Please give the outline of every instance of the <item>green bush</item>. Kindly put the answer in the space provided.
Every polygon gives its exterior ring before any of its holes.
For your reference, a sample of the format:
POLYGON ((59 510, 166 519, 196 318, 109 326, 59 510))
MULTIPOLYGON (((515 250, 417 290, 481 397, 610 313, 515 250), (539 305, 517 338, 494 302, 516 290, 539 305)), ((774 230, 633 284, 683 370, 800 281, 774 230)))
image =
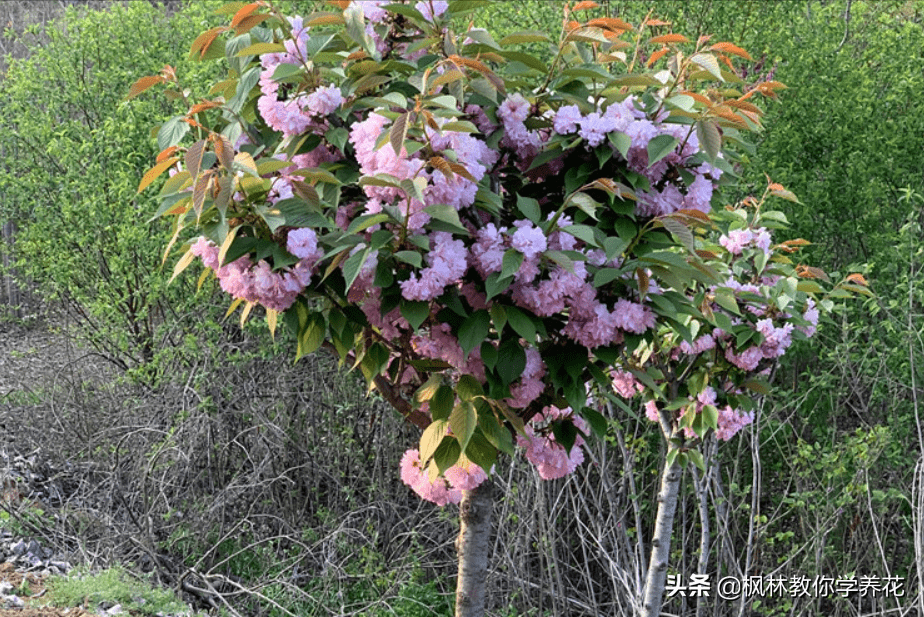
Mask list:
MULTIPOLYGON (((180 58, 209 10, 210 4, 192 3, 181 13, 168 17, 162 9, 145 1, 107 4, 104 11, 72 6, 46 27, 42 37, 21 34, 31 53, 27 58, 12 60, 0 86, 0 219, 14 222, 18 228, 14 251, 18 275, 35 286, 42 299, 67 310, 60 323, 75 323, 95 350, 124 370, 149 364, 162 349, 174 345, 181 337, 162 326, 166 321, 189 326, 187 299, 194 281, 184 279, 167 287, 170 272, 164 270, 158 257, 163 228, 161 222, 145 223, 155 207, 149 197, 137 194, 138 183, 156 147, 149 128, 170 116, 172 104, 152 100, 126 105, 122 102, 136 74, 160 70, 168 59, 180 58)), ((176 66, 177 72, 203 80, 214 67, 188 61, 176 66)))

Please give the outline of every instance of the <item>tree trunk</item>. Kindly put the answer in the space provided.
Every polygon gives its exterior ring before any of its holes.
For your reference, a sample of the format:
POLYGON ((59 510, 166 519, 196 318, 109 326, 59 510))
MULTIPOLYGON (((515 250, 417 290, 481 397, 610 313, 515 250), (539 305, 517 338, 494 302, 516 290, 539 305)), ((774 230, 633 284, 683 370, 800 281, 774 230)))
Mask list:
MULTIPOLYGON (((664 593, 673 524, 678 498, 682 468, 676 460, 670 465, 665 467, 661 481, 661 486, 658 496, 658 507, 651 552, 643 595, 643 603, 639 612, 639 617, 657 617, 660 613, 664 593)), ((668 453, 670 458, 670 452, 676 448, 671 446, 668 453)))
POLYGON ((483 617, 485 613, 486 593, 485 594, 492 525, 491 519, 493 504, 493 484, 491 480, 487 480, 475 489, 464 491, 460 507, 460 531, 456 545, 458 556, 458 567, 455 617, 483 617))

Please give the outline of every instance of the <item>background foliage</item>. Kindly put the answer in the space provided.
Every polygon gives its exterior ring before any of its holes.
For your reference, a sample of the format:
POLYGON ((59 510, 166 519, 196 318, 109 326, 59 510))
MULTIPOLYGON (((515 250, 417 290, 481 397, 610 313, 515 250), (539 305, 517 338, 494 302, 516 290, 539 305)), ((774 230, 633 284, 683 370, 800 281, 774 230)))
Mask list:
MULTIPOLYGON (((24 284, 31 281, 56 318, 116 365, 144 378, 145 387, 111 381, 118 373, 86 370, 0 400, 0 408, 18 448, 42 447, 47 457, 76 465, 60 482, 57 523, 46 517, 47 533, 92 562, 126 559, 191 592, 208 579, 229 594, 243 584, 301 614, 445 614, 452 513, 435 514, 398 484, 395 473, 404 428, 349 380, 336 381, 321 358, 293 365, 258 332, 221 324, 222 301, 193 313, 181 300, 196 281, 181 279, 168 287, 157 257, 163 230, 144 226, 157 207, 134 191, 156 148, 147 127, 178 112, 150 97, 126 107, 120 103, 133 80, 181 57, 208 21, 210 4, 190 3, 178 16, 146 2, 69 7, 56 22, 15 37, 29 57, 8 61, 0 86, 0 218, 18 223, 15 255, 24 284), (357 451, 364 430, 376 432, 375 450, 357 451)), ((796 193, 804 205, 787 205, 793 233, 816 242, 810 260, 836 272, 863 266, 878 297, 848 307, 822 328, 823 352, 795 354, 775 375, 785 392, 765 404, 761 419, 747 437, 719 450, 719 464, 701 477, 686 476, 675 553, 678 572, 696 572, 702 512, 711 523, 712 573, 903 576, 907 598, 868 605, 836 599, 780 599, 747 609, 754 614, 852 614, 913 605, 919 592, 913 536, 922 532, 914 488, 922 451, 919 410, 924 331, 922 283, 924 204, 919 158, 923 143, 924 3, 917 1, 659 1, 654 15, 677 24, 678 30, 735 41, 764 63, 755 80, 770 74, 790 87, 770 109, 746 180, 726 200, 765 185, 764 172, 796 193)), ((518 460, 499 470, 505 498, 497 515, 514 530, 497 542, 494 614, 595 614, 620 608, 627 592, 612 563, 630 563, 637 537, 649 537, 658 435, 626 417, 577 477, 541 486, 518 460)), ((501 34, 560 23, 559 3, 510 0, 489 6, 478 17, 501 34)), ((613 15, 636 22, 652 8, 646 2, 614 1, 600 4, 613 15)), ((191 78, 212 65, 189 63, 176 66, 191 78)), ((694 598, 668 605, 667 611, 693 610, 694 598)), ((737 604, 716 605, 717 614, 737 612, 737 604)), ((311 3, 294 3, 284 9, 305 12, 311 3)), ((252 594, 247 597, 270 611, 273 605, 252 594)))

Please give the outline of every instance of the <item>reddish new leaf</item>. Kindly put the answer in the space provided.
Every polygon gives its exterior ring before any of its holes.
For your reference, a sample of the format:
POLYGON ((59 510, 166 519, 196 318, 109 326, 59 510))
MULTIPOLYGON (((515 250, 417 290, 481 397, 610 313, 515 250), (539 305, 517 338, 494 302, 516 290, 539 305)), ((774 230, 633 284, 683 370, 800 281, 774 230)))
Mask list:
POLYGON ((683 35, 674 33, 675 34, 667 34, 654 37, 648 42, 652 43, 660 44, 681 43, 690 43, 689 39, 683 35))
POLYGON ((159 153, 156 159, 156 162, 159 163, 165 160, 176 152, 178 148, 177 146, 170 146, 159 153))
POLYGON ((132 85, 127 96, 126 96, 125 100, 130 100, 155 85, 167 82, 163 76, 158 75, 156 76, 146 76, 139 79, 132 85))
POLYGON ((214 133, 209 137, 214 145, 214 150, 221 166, 228 171, 233 171, 234 155, 234 149, 229 139, 223 135, 214 133))
POLYGON ((256 11, 256 9, 260 7, 262 3, 258 2, 253 2, 242 7, 234 16, 231 22, 231 27, 236 27, 246 18, 256 11))
POLYGON ((711 46, 709 50, 717 51, 738 56, 750 61, 754 59, 743 49, 729 42, 720 42, 711 46))

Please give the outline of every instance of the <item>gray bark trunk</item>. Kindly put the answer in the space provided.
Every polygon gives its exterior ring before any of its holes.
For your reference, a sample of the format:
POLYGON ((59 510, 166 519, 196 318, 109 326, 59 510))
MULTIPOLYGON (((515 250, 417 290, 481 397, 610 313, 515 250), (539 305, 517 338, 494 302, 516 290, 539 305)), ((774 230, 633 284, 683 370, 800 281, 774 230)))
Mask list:
POLYGON ((661 481, 661 486, 658 496, 658 507, 651 552, 643 595, 643 602, 639 612, 639 617, 657 617, 660 613, 663 600, 673 524, 678 498, 682 468, 675 460, 673 464, 665 467, 661 481))
POLYGON ((483 617, 485 613, 487 572, 490 548, 490 540, 492 527, 493 487, 491 480, 487 480, 472 491, 463 491, 463 496, 460 506, 460 531, 456 545, 458 556, 458 567, 455 617, 483 617))

